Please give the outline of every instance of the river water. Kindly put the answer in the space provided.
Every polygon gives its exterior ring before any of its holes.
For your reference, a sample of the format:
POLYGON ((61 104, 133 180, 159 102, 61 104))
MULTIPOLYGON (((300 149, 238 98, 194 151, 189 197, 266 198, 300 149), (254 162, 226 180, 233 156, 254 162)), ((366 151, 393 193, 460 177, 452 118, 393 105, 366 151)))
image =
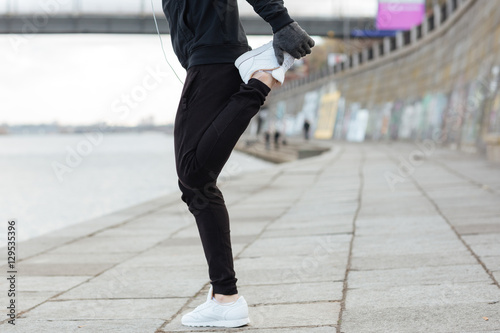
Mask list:
MULTIPOLYGON (((25 240, 70 225, 134 205, 178 190, 177 186, 173 150, 173 137, 164 134, 151 132, 147 133, 105 134, 101 137, 80 134, 42 135, 10 135, 0 136, 0 219, 0 247, 6 244, 7 219, 17 218, 19 240, 25 240)), ((226 167, 232 174, 268 168, 271 164, 234 151, 226 167)))

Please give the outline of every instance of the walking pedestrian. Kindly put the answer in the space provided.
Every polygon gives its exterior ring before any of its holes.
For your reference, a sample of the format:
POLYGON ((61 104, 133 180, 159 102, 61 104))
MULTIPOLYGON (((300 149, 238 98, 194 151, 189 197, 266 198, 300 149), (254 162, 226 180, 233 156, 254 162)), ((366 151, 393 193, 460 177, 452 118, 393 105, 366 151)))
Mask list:
POLYGON ((308 119, 305 119, 303 126, 304 138, 307 142, 309 139, 310 123, 308 119))
POLYGON ((209 269, 211 287, 206 302, 182 317, 182 324, 189 326, 239 327, 249 323, 247 303, 237 290, 230 236, 229 218, 222 194, 217 185, 217 178, 241 135, 247 127, 252 117, 257 114, 273 86, 284 81, 285 73, 295 60, 310 53, 314 43, 307 33, 291 19, 281 0, 247 0, 261 17, 271 25, 274 34, 272 42, 251 51, 245 33, 240 22, 236 0, 162 0, 164 12, 169 22, 172 45, 179 60, 187 73, 174 125, 174 138, 176 165, 182 198, 195 218, 209 269))

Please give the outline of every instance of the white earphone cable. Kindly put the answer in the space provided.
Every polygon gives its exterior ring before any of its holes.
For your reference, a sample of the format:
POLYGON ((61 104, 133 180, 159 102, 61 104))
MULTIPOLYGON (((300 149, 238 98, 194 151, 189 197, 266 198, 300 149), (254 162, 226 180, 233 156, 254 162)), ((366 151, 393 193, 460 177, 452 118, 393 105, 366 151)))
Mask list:
POLYGON ((161 48, 165 59, 168 65, 179 81, 183 86, 184 83, 180 78, 170 63, 167 57, 164 47, 161 35, 159 29, 156 17, 155 12, 153 1, 154 0, 150 0, 153 13, 153 17, 154 19, 155 25, 160 42, 161 48))

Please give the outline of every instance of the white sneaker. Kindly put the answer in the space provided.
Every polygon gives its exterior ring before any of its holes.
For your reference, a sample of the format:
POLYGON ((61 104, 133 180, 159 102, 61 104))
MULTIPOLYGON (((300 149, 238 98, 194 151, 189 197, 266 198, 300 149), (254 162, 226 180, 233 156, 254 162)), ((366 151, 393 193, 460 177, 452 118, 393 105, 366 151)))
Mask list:
POLYGON ((286 72, 293 64, 295 60, 290 54, 284 52, 284 60, 283 65, 280 66, 275 55, 272 41, 256 49, 247 52, 240 56, 235 62, 235 66, 237 67, 244 82, 248 83, 253 74, 259 70, 268 72, 278 81, 283 84, 286 72))
POLYGON ((213 289, 211 285, 206 302, 198 306, 191 312, 184 315, 181 321, 183 325, 195 327, 238 327, 246 325, 250 322, 248 315, 248 306, 243 296, 240 296, 237 301, 226 304, 220 303, 213 299, 213 289))

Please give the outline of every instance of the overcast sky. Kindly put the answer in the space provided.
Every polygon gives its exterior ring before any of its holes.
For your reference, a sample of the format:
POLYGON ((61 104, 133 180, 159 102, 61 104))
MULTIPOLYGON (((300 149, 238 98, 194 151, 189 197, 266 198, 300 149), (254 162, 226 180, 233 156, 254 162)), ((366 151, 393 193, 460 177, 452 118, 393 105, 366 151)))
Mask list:
MULTIPOLYGON (((167 64, 162 54, 158 35, 74 35, 0 35, 0 119, 0 123, 18 124, 23 123, 45 123, 57 121, 63 124, 88 124, 100 121, 116 124, 132 125, 152 115, 158 123, 173 122, 182 86, 167 64)), ((314 0, 314 10, 302 0, 286 0, 291 14, 322 13, 333 12, 336 7, 367 10, 377 0, 330 0, 314 0)), ((106 6, 103 10, 112 10, 111 2, 122 10, 140 2, 136 0, 105 1, 99 0, 80 0, 82 4, 95 9, 97 5, 106 6)), ((163 39, 168 59, 180 77, 184 80, 185 73, 173 52, 169 37, 165 35, 163 39)), ((26 0, 21 2, 11 1, 11 11, 31 11, 39 1, 26 0)), ((249 42, 254 47, 262 45, 272 37, 250 37, 249 42)), ((240 0, 241 13, 250 12, 252 7, 240 0)), ((58 0, 62 3, 71 4, 71 0, 58 0)))
MULTIPOLYGON (((159 40, 157 35, 115 35, 69 34, 67 35, 30 35, 25 39, 13 39, 14 35, 0 35, 0 117, 0 123, 18 124, 31 123, 47 123, 55 121, 64 124, 89 124, 102 121, 113 124, 134 125, 142 119, 153 116, 158 124, 173 122, 182 86, 163 57, 159 40)), ((171 46, 169 35, 162 36, 168 59, 183 81, 186 72, 179 64, 171 46)), ((271 36, 260 37, 254 36, 248 38, 252 47, 257 47, 269 41, 271 36)))
MULTIPOLYGON (((0 12, 4 12, 8 11, 14 13, 38 12, 43 11, 43 3, 57 3, 57 10, 62 13, 73 13, 78 10, 86 12, 132 13, 143 12, 150 12, 151 8, 150 0, 61 0, 55 0, 51 1, 41 0, 2 0, 0 3, 0 12)), ((376 14, 377 4, 377 0, 314 0, 310 1, 298 0, 285 0, 285 5, 293 15, 299 16, 333 16, 331 15, 373 16, 376 14)), ((253 8, 244 0, 238 0, 240 10, 241 14, 253 14, 253 8)), ((161 0, 153 0, 157 11, 161 12, 161 0)))

